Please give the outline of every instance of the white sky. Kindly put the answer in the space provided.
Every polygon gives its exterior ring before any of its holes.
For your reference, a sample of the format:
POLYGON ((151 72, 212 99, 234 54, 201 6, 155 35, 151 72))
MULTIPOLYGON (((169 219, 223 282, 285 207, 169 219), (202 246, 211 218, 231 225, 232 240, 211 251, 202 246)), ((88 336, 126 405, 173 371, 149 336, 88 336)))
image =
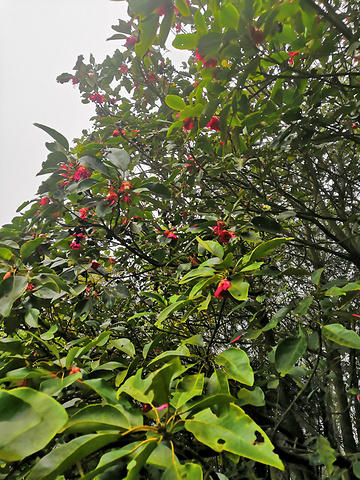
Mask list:
POLYGON ((94 104, 82 105, 78 90, 70 84, 61 85, 56 82, 56 77, 63 72, 71 73, 78 55, 83 54, 87 62, 91 52, 100 63, 116 49, 122 47, 124 40, 105 42, 114 32, 110 26, 118 23, 118 18, 126 19, 127 2, 104 0, 0 0, 0 226, 11 221, 17 209, 24 201, 36 198, 37 188, 46 177, 35 177, 48 153, 44 143, 53 140, 47 134, 32 124, 39 123, 49 126, 65 135, 70 142, 73 138, 81 136, 81 131, 90 126, 89 119, 94 113, 94 104))

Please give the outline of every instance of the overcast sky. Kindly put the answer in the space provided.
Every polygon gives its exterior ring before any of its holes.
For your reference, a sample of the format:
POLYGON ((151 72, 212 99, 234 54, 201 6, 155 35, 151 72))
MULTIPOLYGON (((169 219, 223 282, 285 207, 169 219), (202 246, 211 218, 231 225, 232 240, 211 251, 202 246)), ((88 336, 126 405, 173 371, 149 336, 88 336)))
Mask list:
POLYGON ((65 135, 70 142, 73 138, 81 136, 82 129, 90 127, 89 119, 94 113, 94 104, 82 105, 77 88, 69 84, 61 85, 56 82, 56 77, 63 72, 71 72, 78 55, 82 54, 87 62, 91 52, 99 63, 117 48, 121 48, 124 41, 106 41, 114 32, 110 26, 118 23, 118 18, 126 19, 126 2, 103 0, 0 0, 0 193, 0 226, 11 221, 17 209, 24 201, 36 198, 36 190, 45 177, 35 177, 48 153, 44 143, 52 140, 47 134, 32 124, 39 123, 49 126, 65 135))

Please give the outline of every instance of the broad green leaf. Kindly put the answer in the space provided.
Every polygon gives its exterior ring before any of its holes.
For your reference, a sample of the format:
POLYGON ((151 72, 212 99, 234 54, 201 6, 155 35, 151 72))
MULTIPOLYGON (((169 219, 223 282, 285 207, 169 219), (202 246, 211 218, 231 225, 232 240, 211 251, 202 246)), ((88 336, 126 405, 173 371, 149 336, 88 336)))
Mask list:
POLYGON ((190 400, 188 403, 184 404, 182 410, 179 414, 183 416, 188 417, 192 416, 195 412, 217 405, 226 405, 235 401, 235 399, 232 395, 224 393, 219 393, 209 396, 203 396, 199 399, 190 400))
POLYGON ((287 237, 285 238, 276 238, 268 241, 259 245, 254 249, 250 255, 249 261, 253 261, 258 260, 266 256, 271 253, 274 249, 286 242, 291 240, 294 238, 287 237))
POLYGON ((307 312, 311 304, 313 299, 312 297, 308 297, 308 298, 303 299, 300 301, 298 306, 294 309, 293 313, 296 314, 301 315, 305 315, 307 312))
POLYGON ((190 10, 186 0, 175 0, 175 4, 179 11, 182 16, 186 17, 190 15, 190 10))
POLYGON ((302 356, 305 352, 307 348, 307 342, 303 337, 299 336, 300 337, 289 337, 284 340, 277 346, 275 354, 275 366, 278 372, 283 376, 290 371, 295 364, 302 356))
POLYGON ((142 415, 138 410, 133 412, 127 411, 120 405, 88 405, 77 412, 72 416, 64 426, 62 430, 67 433, 88 433, 103 430, 127 430, 133 427, 142 425, 142 415))
POLYGON ((175 462, 179 464, 179 461, 175 454, 174 457, 171 448, 163 443, 165 442, 161 442, 150 455, 146 463, 162 470, 166 470, 175 458, 175 462))
POLYGON ((164 185, 156 182, 147 182, 142 185, 143 188, 147 188, 151 192, 165 198, 171 198, 171 193, 169 189, 164 185))
POLYGON ((197 440, 208 446, 217 452, 230 452, 237 455, 284 470, 284 466, 278 456, 273 451, 274 448, 266 434, 241 408, 231 403, 228 409, 222 411, 218 418, 209 408, 194 415, 192 419, 185 420, 185 428, 195 436, 197 440))
POLYGON ((323 268, 318 268, 318 269, 314 271, 311 275, 311 281, 316 284, 314 285, 319 285, 321 277, 321 275, 324 270, 323 268))
POLYGON ((68 417, 64 408, 51 397, 43 393, 27 388, 18 388, 10 391, 0 390, 0 460, 7 462, 11 462, 20 460, 40 450, 46 446, 57 433, 60 428, 64 425, 68 417))
POLYGON ((203 289, 210 285, 214 283, 218 283, 221 279, 220 275, 215 275, 210 278, 206 278, 201 280, 201 281, 194 285, 189 295, 189 299, 192 300, 201 293, 203 289))
POLYGON ((245 388, 241 388, 239 391, 237 395, 238 399, 237 404, 239 406, 248 405, 246 404, 257 406, 263 406, 265 405, 265 401, 264 394, 261 388, 256 386, 254 390, 249 390, 245 388))
POLYGON ((166 336, 167 335, 163 332, 158 335, 157 335, 153 341, 145 345, 143 349, 143 358, 146 359, 148 355, 166 336))
POLYGON ((185 356, 185 357, 189 357, 190 355, 189 351, 187 347, 183 345, 181 345, 177 350, 167 351, 164 352, 159 355, 149 363, 149 366, 160 362, 167 362, 168 360, 172 360, 173 358, 185 356))
POLYGON ((242 280, 242 277, 241 279, 235 280, 231 279, 231 286, 228 290, 229 292, 236 300, 241 301, 246 300, 248 297, 248 291, 250 286, 248 282, 242 280))
POLYGON ((109 176, 110 174, 109 168, 98 158, 93 156, 87 155, 79 158, 79 160, 80 164, 86 167, 89 167, 105 175, 105 176, 109 176))
POLYGON ((197 464, 193 463, 188 463, 182 464, 175 462, 168 468, 167 468, 161 477, 161 480, 203 480, 203 474, 201 466, 197 464))
POLYGON ((133 344, 129 339, 125 338, 120 338, 122 339, 115 339, 110 341, 110 345, 116 348, 117 349, 122 351, 131 357, 135 357, 135 348, 133 344))
POLYGON ((0 352, 9 352, 13 354, 17 354, 22 355, 24 351, 24 347, 21 341, 8 337, 6 338, 1 338, 0 341, 0 352))
POLYGON ((155 38, 159 23, 159 15, 155 13, 156 14, 151 14, 139 22, 140 37, 140 41, 135 44, 135 51, 138 57, 142 58, 145 55, 152 45, 155 38))
POLYGON ((130 163, 130 157, 126 150, 122 149, 115 148, 111 148, 109 153, 108 153, 106 157, 109 161, 111 163, 117 168, 123 172, 125 172, 127 169, 130 163))
POLYGON ((148 377, 142 380, 142 367, 136 373, 136 374, 127 379, 123 384, 117 391, 118 398, 122 393, 126 393, 135 400, 146 404, 151 403, 154 397, 154 392, 149 390, 151 385, 152 379, 148 377))
POLYGON ((165 103, 172 109, 181 111, 181 110, 185 109, 186 105, 186 104, 183 99, 183 98, 177 95, 168 95, 165 99, 165 103))
POLYGON ((112 450, 102 456, 96 468, 84 476, 81 480, 91 480, 107 470, 113 466, 118 464, 120 460, 130 454, 137 449, 141 450, 146 446, 141 444, 138 442, 133 442, 120 449, 112 450))
POLYGON ((253 371, 250 365, 249 359, 246 353, 242 350, 238 349, 234 347, 230 347, 215 357, 215 363, 223 367, 224 372, 228 375, 228 377, 249 386, 253 385, 254 380, 254 376, 253 371))
POLYGON ((354 331, 346 329, 343 325, 339 324, 332 324, 323 327, 322 330, 323 335, 328 339, 340 345, 347 347, 356 349, 360 349, 360 338, 354 331))
POLYGON ((63 147, 66 149, 64 150, 69 150, 69 144, 66 138, 61 134, 55 130, 51 128, 44 125, 38 123, 34 123, 34 127, 35 126, 41 129, 47 133, 54 139, 63 147))
POLYGON ((63 378, 51 378, 42 382, 40 386, 40 391, 47 394, 52 396, 58 394, 65 388, 69 386, 78 380, 83 377, 79 371, 75 373, 67 376, 63 378))
POLYGON ((172 398, 170 402, 173 407, 178 410, 181 407, 187 402, 195 396, 198 396, 202 394, 204 383, 204 374, 198 374, 196 375, 187 375, 177 383, 175 390, 176 391, 172 394, 172 398))
POLYGON ((115 441, 119 438, 118 434, 104 434, 91 434, 78 437, 67 443, 59 445, 37 463, 27 478, 29 480, 55 480, 59 474, 60 475, 77 462, 90 455, 94 452, 115 441))
POLYGON ((98 378, 96 379, 89 379, 82 382, 82 384, 89 387, 97 393, 98 395, 111 404, 117 404, 117 398, 116 393, 107 381, 102 378, 98 378))
POLYGON ((321 460, 325 466, 328 473, 331 476, 335 468, 333 464, 336 461, 337 457, 335 450, 331 447, 329 441, 324 437, 320 435, 317 439, 317 452, 321 460))
POLYGON ((222 24, 225 28, 232 28, 237 29, 240 16, 239 10, 233 5, 229 3, 229 4, 222 5, 220 11, 220 17, 222 24))
POLYGON ((169 402, 169 396, 170 384, 173 380, 175 378, 181 375, 186 369, 181 363, 179 357, 175 357, 170 360, 161 368, 150 374, 148 378, 152 381, 149 387, 149 391, 153 391, 154 393, 152 403, 158 406, 162 405, 169 402))
POLYGON ((0 284, 0 316, 9 317, 14 301, 22 295, 26 288, 28 284, 26 276, 11 276, 3 280, 0 284))
POLYGON ((29 256, 40 244, 44 242, 44 238, 40 237, 26 242, 21 246, 20 251, 20 255, 25 258, 29 256))
POLYGON ((180 34, 176 36, 172 44, 174 48, 181 49, 191 50, 196 48, 198 39, 198 36, 195 34, 188 33, 186 34, 180 34))
POLYGON ((215 271, 212 267, 199 267, 198 269, 192 270, 186 274, 182 278, 179 283, 182 284, 186 283, 198 277, 209 277, 214 275, 215 271))
POLYGON ((31 328, 37 328, 38 326, 38 317, 40 313, 41 312, 37 309, 35 308, 31 308, 26 312, 25 317, 25 323, 31 328))
POLYGON ((12 255, 12 251, 10 249, 2 247, 0 247, 0 258, 1 258, 8 261, 9 260, 11 259, 12 255))
POLYGON ((174 303, 165 308, 159 315, 157 321, 155 325, 159 327, 164 320, 171 314, 176 311, 177 311, 191 303, 191 300, 183 300, 174 303))
POLYGON ((199 244, 213 255, 218 257, 222 259, 224 255, 224 250, 222 246, 216 241, 205 241, 201 239, 201 238, 197 236, 196 238, 199 244))

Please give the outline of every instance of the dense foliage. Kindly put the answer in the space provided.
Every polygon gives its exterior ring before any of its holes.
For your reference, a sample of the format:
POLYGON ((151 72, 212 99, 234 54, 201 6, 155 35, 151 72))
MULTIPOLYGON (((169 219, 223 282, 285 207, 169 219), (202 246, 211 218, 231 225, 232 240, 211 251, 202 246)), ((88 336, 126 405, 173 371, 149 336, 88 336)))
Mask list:
POLYGON ((360 478, 359 328, 360 256, 359 217, 360 176, 358 162, 360 138, 359 1, 301 0, 128 0, 130 21, 119 20, 112 38, 122 46, 101 63, 79 57, 72 73, 61 74, 57 81, 77 85, 84 103, 94 102, 93 127, 70 145, 63 135, 45 125, 35 124, 52 137, 40 175, 47 175, 35 200, 19 207, 20 215, 0 230, 0 310, 3 334, 0 341, 1 478, 37 480, 84 479, 271 479, 360 478), (166 56, 168 43, 189 53, 188 61, 177 67, 166 56))

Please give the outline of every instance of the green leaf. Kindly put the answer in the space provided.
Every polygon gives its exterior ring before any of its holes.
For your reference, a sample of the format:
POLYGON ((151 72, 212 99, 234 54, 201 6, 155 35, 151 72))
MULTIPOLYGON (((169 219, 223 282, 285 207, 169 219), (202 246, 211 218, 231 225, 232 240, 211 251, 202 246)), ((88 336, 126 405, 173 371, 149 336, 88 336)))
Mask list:
POLYGON ((28 283, 26 277, 22 276, 12 276, 7 278, 0 283, 0 316, 9 317, 14 301, 22 295, 26 288, 28 283))
POLYGON ((222 43, 223 39, 223 34, 214 32, 210 32, 200 37, 197 46, 198 50, 201 55, 208 55, 217 54, 222 43))
POLYGON ((204 382, 204 374, 198 374, 196 375, 187 375, 177 383, 175 390, 176 391, 172 394, 172 398, 170 402, 173 407, 178 410, 182 406, 195 396, 201 395, 203 390, 204 382))
POLYGON ((250 365, 249 359, 246 353, 242 350, 238 349, 234 347, 231 347, 216 356, 214 360, 217 365, 223 366, 224 371, 228 377, 249 386, 253 385, 254 380, 254 376, 253 371, 250 365))
POLYGON ((106 157, 109 161, 111 163, 117 168, 123 172, 125 172, 127 169, 130 163, 130 157, 128 153, 123 149, 111 148, 109 153, 108 153, 106 157))
POLYGON ((102 378, 97 378, 95 379, 89 379, 82 382, 82 384, 89 387, 97 393, 101 397, 109 403, 112 404, 118 404, 117 400, 116 393, 107 381, 102 378))
POLYGON ((120 405, 88 405, 74 414, 65 425, 61 431, 67 434, 72 433, 88 433, 103 430, 127 430, 134 427, 142 425, 142 416, 140 411, 127 411, 120 405))
POLYGON ((201 246, 208 251, 213 255, 218 257, 222 259, 224 255, 224 250, 222 246, 216 241, 205 241, 201 239, 201 238, 197 236, 196 239, 201 246))
POLYGON ((333 464, 336 461, 337 457, 335 450, 331 447, 329 441, 324 437, 320 435, 317 440, 317 452, 321 460, 325 466, 330 477, 335 468, 333 464))
POLYGON ((251 261, 259 260, 260 259, 271 253, 274 249, 286 242, 291 240, 294 238, 287 237, 285 238, 276 238, 263 243, 257 246, 252 252, 249 259, 251 261))
POLYGON ((9 249, 2 247, 0 247, 0 258, 1 258, 8 261, 9 260, 11 259, 12 255, 11 249, 10 251, 9 249))
POLYGON ((189 33, 187 34, 181 34, 176 36, 172 44, 174 48, 181 49, 192 50, 196 48, 198 39, 198 35, 189 33))
POLYGON ((289 372, 294 365, 302 356, 305 352, 307 347, 307 343, 305 339, 301 336, 299 337, 289 337, 284 340, 277 346, 275 354, 275 366, 278 372, 283 376, 289 372))
POLYGON ((175 0, 175 4, 179 11, 182 16, 186 17, 190 15, 190 10, 188 5, 186 2, 186 0, 175 0))
POLYGON ((80 157, 79 162, 82 165, 86 167, 90 167, 96 171, 98 171, 106 176, 110 175, 109 169, 99 158, 92 156, 88 155, 84 155, 86 156, 80 157))
POLYGON ((155 193, 165 198, 171 198, 171 193, 169 189, 166 186, 156 182, 147 182, 142 185, 143 188, 147 188, 149 190, 153 193, 155 193))
POLYGON ((66 138, 61 134, 55 130, 51 128, 38 123, 34 123, 34 127, 35 126, 41 129, 47 133, 54 139, 62 146, 66 149, 64 150, 69 150, 69 144, 66 138))
POLYGON ((240 18, 240 14, 237 8, 233 5, 229 3, 229 4, 222 5, 220 11, 220 18, 223 26, 228 29, 229 28, 233 28, 237 31, 238 23, 240 18))
POLYGON ((324 269, 325 268, 320 268, 316 270, 311 274, 311 280, 314 284, 318 286, 320 282, 321 276, 324 269))
POLYGON ((165 103, 171 108, 175 110, 179 110, 180 111, 186 108, 186 104, 184 100, 180 96, 176 95, 167 95, 165 99, 165 103))
POLYGON ((192 302, 191 300, 183 300, 174 303, 165 308, 159 315, 156 323, 155 326, 159 327, 164 320, 171 314, 176 311, 177 311, 186 306, 192 302))
POLYGON ((193 463, 188 463, 182 464, 175 462, 168 468, 167 468, 161 477, 161 480, 184 480, 182 479, 191 480, 203 480, 203 474, 201 466, 197 464, 193 463))
POLYGON ((209 408, 194 415, 193 419, 189 419, 185 420, 185 428, 195 436, 197 440, 208 446, 217 452, 230 452, 258 462, 272 466, 280 470, 284 470, 284 466, 278 456, 273 451, 274 448, 264 431, 239 407, 230 403, 228 410, 223 410, 218 418, 209 408))
POLYGON ((43 393, 27 388, 18 388, 10 391, 0 390, 0 460, 7 462, 18 461, 44 448, 56 434, 61 427, 66 423, 68 417, 64 408, 51 397, 43 393))
POLYGON ((228 290, 229 292, 236 300, 241 301, 246 300, 248 297, 248 291, 250 286, 248 282, 242 281, 242 279, 237 279, 239 280, 231 280, 231 286, 228 290))
POLYGON ((116 395, 120 396, 122 392, 127 394, 135 400, 146 404, 151 403, 154 397, 154 392, 149 390, 151 383, 151 378, 141 379, 142 372, 142 368, 136 372, 136 374, 127 379, 122 386, 118 390, 116 395))
POLYGON ((141 58, 145 55, 154 42, 159 23, 159 14, 151 14, 139 22, 140 38, 140 42, 135 44, 135 51, 137 55, 141 58))
POLYGON ((235 403, 239 406, 245 405, 247 404, 255 406, 264 406, 265 404, 265 399, 264 394, 261 388, 256 386, 254 390, 249 390, 245 388, 241 388, 238 393, 237 396, 239 400, 235 403))
POLYGON ((119 434, 91 434, 78 437, 65 444, 61 444, 38 462, 30 473, 30 475, 26 478, 29 480, 55 480, 59 474, 60 475, 77 462, 90 455, 94 452, 115 441, 119 438, 119 434))
MULTIPOLYGON (((252 223, 257 230, 262 231, 273 233, 279 233, 283 230, 280 224, 274 220, 266 217, 264 217, 259 216, 252 219, 252 223)), ((261 118, 263 118, 263 114, 259 114, 261 118)))
POLYGON ((196 278, 201 277, 209 277, 214 275, 215 271, 212 267, 199 267, 198 269, 192 270, 186 274, 182 278, 179 283, 179 284, 183 284, 188 282, 196 278))
POLYGON ((301 315, 305 315, 307 312, 309 308, 312 303, 313 298, 312 297, 308 297, 308 298, 303 299, 300 301, 298 306, 294 309, 293 313, 296 314, 301 315))
POLYGON ((118 339, 112 340, 110 341, 110 345, 115 348, 122 351, 131 357, 135 357, 135 348, 133 344, 129 339, 125 338, 120 338, 122 339, 118 339))
POLYGON ((60 378, 52 378, 48 380, 43 381, 40 386, 40 391, 47 394, 52 396, 57 395, 65 388, 79 380, 82 376, 80 372, 77 372, 73 374, 66 377, 60 378))
POLYGON ((343 325, 339 324, 333 324, 322 327, 322 331, 323 335, 328 339, 340 345, 347 347, 356 349, 360 349, 360 338, 355 332, 351 330, 347 330, 343 325))

